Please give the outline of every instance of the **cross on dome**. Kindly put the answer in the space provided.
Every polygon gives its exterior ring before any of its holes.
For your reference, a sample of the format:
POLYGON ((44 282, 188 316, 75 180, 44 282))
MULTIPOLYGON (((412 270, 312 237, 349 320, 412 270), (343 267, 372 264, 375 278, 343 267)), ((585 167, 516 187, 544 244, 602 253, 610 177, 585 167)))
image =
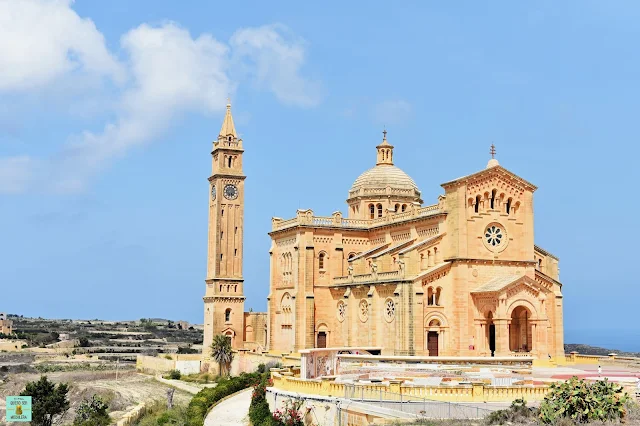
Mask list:
POLYGON ((383 131, 383 140, 381 144, 376 147, 378 152, 377 153, 377 160, 376 165, 393 165, 393 146, 387 142, 387 133, 386 128, 383 131))
POLYGON ((492 158, 489 161, 486 168, 491 168, 499 165, 499 163, 497 159, 495 159, 496 151, 495 145, 492 142, 490 149, 490 153, 492 158))

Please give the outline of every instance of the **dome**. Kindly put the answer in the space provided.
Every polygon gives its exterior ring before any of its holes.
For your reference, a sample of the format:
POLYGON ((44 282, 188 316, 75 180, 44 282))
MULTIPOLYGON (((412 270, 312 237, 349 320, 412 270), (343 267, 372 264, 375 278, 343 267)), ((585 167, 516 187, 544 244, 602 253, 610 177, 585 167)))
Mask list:
POLYGON ((362 173, 354 182, 349 192, 349 197, 368 195, 366 196, 385 195, 387 187, 391 188, 391 191, 397 195, 418 198, 420 197, 420 192, 416 184, 411 177, 398 167, 386 164, 382 165, 378 165, 362 173))

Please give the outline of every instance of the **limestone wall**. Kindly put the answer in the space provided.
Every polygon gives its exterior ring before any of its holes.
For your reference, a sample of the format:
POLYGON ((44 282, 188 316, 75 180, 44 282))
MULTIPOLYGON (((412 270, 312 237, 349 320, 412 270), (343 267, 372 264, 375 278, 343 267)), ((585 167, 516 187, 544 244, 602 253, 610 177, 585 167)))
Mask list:
POLYGON ((22 346, 27 344, 27 342, 22 340, 3 339, 1 340, 0 341, 0 350, 9 352, 21 350, 22 346))
POLYGON ((235 354, 231 367, 231 374, 236 375, 245 372, 252 372, 256 370, 259 364, 279 363, 283 365, 287 365, 300 366, 300 358, 287 355, 281 355, 266 353, 246 352, 242 351, 235 354))

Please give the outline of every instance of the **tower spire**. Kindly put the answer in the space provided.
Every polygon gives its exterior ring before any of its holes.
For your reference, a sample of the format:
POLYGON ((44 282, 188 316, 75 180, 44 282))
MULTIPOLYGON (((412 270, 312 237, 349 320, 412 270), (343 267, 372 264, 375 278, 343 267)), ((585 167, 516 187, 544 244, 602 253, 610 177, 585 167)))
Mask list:
POLYGON ((377 146, 377 161, 376 165, 393 165, 393 147, 387 140, 387 133, 386 128, 383 131, 383 139, 380 145, 377 146))
POLYGON ((231 112, 231 102, 229 98, 227 98, 226 112, 225 115, 219 136, 220 137, 225 137, 232 136, 233 138, 237 138, 237 134, 235 128, 231 112))

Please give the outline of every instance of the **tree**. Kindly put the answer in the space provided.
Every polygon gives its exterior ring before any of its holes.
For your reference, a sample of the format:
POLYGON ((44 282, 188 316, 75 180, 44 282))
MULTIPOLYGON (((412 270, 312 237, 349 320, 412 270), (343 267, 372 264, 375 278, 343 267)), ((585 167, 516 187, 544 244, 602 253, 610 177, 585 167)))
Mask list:
POLYGON ((86 337, 80 337, 79 340, 79 346, 82 347, 88 347, 90 346, 90 342, 88 338, 86 337))
POLYGON ((107 426, 112 422, 107 412, 108 406, 100 397, 94 394, 91 399, 83 399, 76 412, 76 416, 73 423, 74 426, 107 426))
POLYGON ((21 392, 21 396, 32 396, 32 426, 52 426, 54 417, 65 414, 69 407, 69 402, 67 399, 68 385, 64 383, 55 384, 48 380, 46 376, 41 376, 40 380, 27 383, 25 390, 21 392))
POLYGON ((211 344, 211 348, 212 358, 218 363, 220 375, 224 375, 222 371, 227 372, 230 370, 230 365, 232 361, 234 356, 232 350, 231 344, 231 340, 229 337, 222 335, 214 335, 213 338, 213 343, 211 344))

